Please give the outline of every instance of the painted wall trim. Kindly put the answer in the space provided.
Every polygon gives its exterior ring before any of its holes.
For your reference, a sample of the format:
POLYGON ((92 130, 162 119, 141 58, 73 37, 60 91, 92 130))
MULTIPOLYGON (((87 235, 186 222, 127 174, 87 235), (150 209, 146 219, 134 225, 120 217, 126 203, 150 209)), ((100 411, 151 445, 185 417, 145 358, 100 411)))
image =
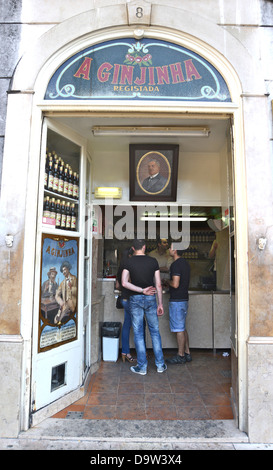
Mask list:
POLYGON ((247 341, 248 344, 263 345, 273 345, 273 337, 249 337, 247 341))

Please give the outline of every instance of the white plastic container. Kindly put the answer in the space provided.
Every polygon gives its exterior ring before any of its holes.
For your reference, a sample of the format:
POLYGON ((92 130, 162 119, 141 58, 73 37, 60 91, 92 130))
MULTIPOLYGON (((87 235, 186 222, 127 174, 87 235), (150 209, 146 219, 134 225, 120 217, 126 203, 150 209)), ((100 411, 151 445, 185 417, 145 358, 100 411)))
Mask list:
POLYGON ((103 361, 106 361, 115 362, 118 360, 119 348, 119 338, 103 337, 103 361))

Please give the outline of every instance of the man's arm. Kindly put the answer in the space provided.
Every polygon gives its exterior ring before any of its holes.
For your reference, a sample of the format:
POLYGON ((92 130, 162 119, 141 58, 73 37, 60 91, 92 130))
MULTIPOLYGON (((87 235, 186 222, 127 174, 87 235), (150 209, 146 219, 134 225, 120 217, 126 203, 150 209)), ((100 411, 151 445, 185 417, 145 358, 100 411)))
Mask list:
POLYGON ((172 275, 172 279, 170 280, 164 280, 166 284, 174 288, 178 288, 180 283, 180 276, 178 275, 172 275))
POLYGON ((151 286, 144 288, 144 289, 138 286, 136 286, 130 282, 129 281, 129 271, 126 269, 124 269, 122 273, 122 285, 123 287, 138 293, 140 294, 149 295, 153 295, 156 291, 156 289, 152 286, 151 286))
POLYGON ((162 287, 161 283, 160 270, 156 270, 158 271, 155 271, 155 281, 156 289, 158 297, 157 315, 160 316, 164 314, 163 304, 162 297, 162 287))
POLYGON ((176 275, 173 275, 171 279, 169 279, 169 286, 174 287, 172 288, 177 289, 179 286, 180 280, 180 276, 176 275))

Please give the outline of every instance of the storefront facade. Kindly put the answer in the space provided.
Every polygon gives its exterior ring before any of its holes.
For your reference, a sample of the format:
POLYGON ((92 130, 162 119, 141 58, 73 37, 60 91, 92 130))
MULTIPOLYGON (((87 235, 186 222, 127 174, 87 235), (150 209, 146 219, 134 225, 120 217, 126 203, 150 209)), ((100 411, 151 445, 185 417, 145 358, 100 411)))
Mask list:
MULTIPOLYGON (((197 13, 198 3, 184 6, 142 1, 114 5, 110 2, 100 8, 77 10, 36 39, 17 65, 8 96, 1 193, 2 238, 1 261, 3 268, 1 292, 1 361, 7 374, 3 388, 11 389, 10 406, 2 412, 5 436, 12 436, 59 410, 80 397, 101 360, 100 323, 110 320, 107 299, 110 284, 103 280, 102 243, 94 223, 101 221, 97 211, 107 203, 94 196, 96 186, 116 186, 124 188, 116 207, 167 206, 172 204, 219 208, 221 217, 228 228, 230 252, 234 252, 235 292, 225 288, 234 302, 229 326, 232 364, 234 416, 240 430, 245 431, 253 442, 273 442, 271 412, 273 400, 270 384, 272 373, 271 271, 272 181, 270 142, 269 84, 270 72, 259 65, 258 54, 251 54, 250 48, 256 37, 251 26, 261 20, 261 3, 255 1, 252 10, 237 6, 235 18, 218 1, 214 20, 197 13), (129 128, 150 130, 150 134, 130 140, 130 144, 157 144, 158 136, 152 136, 151 127, 161 131, 209 129, 211 136, 223 135, 221 142, 207 149, 206 160, 202 162, 205 144, 180 145, 176 198, 134 198, 129 182, 129 144, 123 135, 97 145, 92 128, 114 128, 122 132, 129 128), (64 199, 76 208, 75 227, 62 231, 49 223, 44 212, 44 198, 52 199, 52 191, 44 184, 45 154, 57 152, 79 178, 79 193, 73 192, 64 199), (75 284, 67 322, 58 317, 58 305, 42 296, 42 287, 52 267, 58 279, 58 290, 62 290, 64 261, 68 261, 75 284), (216 162, 218 176, 226 181, 222 185, 210 179, 210 190, 197 172, 216 162), (249 24, 247 39, 243 40, 245 32, 240 24, 249 24), (101 166, 110 167, 103 177, 101 166), (193 158, 192 168, 185 163, 193 158), (188 189, 186 175, 191 179, 188 189)), ((203 347, 222 347, 211 342, 203 347)), ((167 133, 165 143, 174 142, 167 133)), ((199 305, 196 293, 192 301, 199 305)), ((216 305, 218 300, 212 296, 211 302, 216 305)))

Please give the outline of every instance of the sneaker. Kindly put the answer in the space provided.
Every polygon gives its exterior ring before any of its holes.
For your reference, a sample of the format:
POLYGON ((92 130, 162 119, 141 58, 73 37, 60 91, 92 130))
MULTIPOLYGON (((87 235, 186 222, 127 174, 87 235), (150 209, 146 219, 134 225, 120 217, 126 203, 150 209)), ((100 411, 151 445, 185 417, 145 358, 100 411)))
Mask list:
POLYGON ((192 357, 190 353, 185 353, 186 362, 191 362, 192 361, 192 357))
POLYGON ((170 364, 182 364, 186 363, 186 357, 184 356, 177 355, 170 359, 167 359, 166 362, 170 364))
POLYGON ((164 365, 162 366, 157 367, 157 371, 158 373, 162 373, 167 370, 167 366, 166 364, 162 364, 164 365))
POLYGON ((142 375, 146 375, 147 371, 148 370, 141 370, 139 366, 134 366, 130 367, 130 370, 134 373, 142 375))

